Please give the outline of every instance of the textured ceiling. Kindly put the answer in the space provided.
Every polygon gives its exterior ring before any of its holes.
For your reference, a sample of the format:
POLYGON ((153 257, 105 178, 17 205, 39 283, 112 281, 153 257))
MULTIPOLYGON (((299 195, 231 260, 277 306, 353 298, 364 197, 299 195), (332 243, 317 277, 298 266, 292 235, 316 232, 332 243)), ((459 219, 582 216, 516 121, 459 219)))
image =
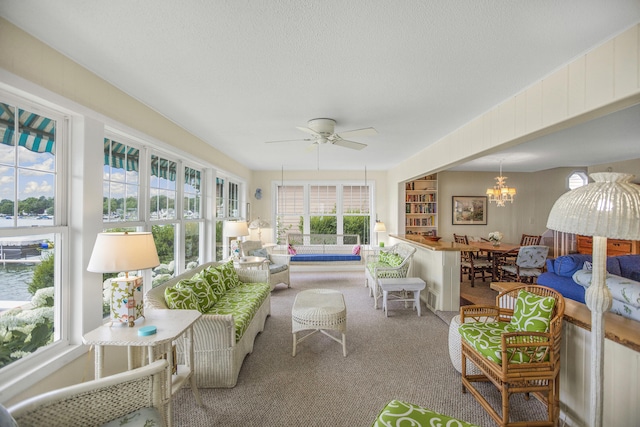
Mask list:
POLYGON ((366 166, 371 170, 386 170, 600 43, 640 21, 640 0, 455 0, 335 1, 279 0, 264 1, 148 0, 60 0, 0 0, 0 15, 253 170, 301 169, 352 170, 366 166), (352 139, 369 145, 362 152, 328 145, 320 145, 319 156, 304 141, 264 145, 265 141, 304 138, 308 135, 295 128, 318 116, 336 119, 336 132, 373 126, 380 134, 352 139))

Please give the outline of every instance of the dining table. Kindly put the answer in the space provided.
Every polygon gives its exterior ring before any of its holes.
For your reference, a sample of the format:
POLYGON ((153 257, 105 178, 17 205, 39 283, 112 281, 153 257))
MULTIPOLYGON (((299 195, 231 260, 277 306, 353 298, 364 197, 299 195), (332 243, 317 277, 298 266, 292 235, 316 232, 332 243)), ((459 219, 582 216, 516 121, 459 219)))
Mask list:
POLYGON ((511 252, 516 255, 521 245, 517 244, 501 242, 497 245, 491 242, 479 241, 475 242, 469 242, 469 246, 476 248, 475 252, 488 252, 488 260, 492 261, 492 281, 495 281, 498 276, 499 260, 501 257, 511 252))

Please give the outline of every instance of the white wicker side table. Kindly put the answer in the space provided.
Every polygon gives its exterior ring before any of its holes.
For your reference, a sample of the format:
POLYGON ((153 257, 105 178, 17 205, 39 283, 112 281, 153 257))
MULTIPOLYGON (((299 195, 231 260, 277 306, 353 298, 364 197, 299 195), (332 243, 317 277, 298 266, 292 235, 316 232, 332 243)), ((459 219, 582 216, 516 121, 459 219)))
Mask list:
POLYGON ((326 335, 338 343, 342 344, 343 354, 345 358, 347 354, 346 345, 346 308, 343 294, 338 291, 326 289, 313 289, 299 292, 296 296, 292 309, 293 356, 296 357, 297 344, 319 331, 326 335), (333 330, 341 332, 341 339, 338 339, 326 331, 328 330, 333 330), (298 340, 297 333, 304 330, 314 330, 298 340))
POLYGON ((137 322, 135 328, 120 325, 103 325, 83 335, 83 344, 95 346, 95 379, 103 378, 104 352, 104 346, 124 346, 128 348, 128 370, 134 369, 145 361, 137 360, 135 349, 143 349, 142 354, 146 353, 149 364, 162 357, 166 357, 168 361, 165 390, 167 394, 168 405, 167 424, 172 426, 172 413, 171 396, 188 382, 198 405, 203 405, 193 374, 193 324, 201 317, 201 313, 196 310, 156 310, 145 314, 144 320, 137 322), (179 339, 185 340, 185 348, 188 349, 184 365, 177 365, 177 372, 172 375, 173 358, 172 343, 179 339), (138 336, 138 326, 156 325, 157 330, 155 334, 147 336, 138 336))

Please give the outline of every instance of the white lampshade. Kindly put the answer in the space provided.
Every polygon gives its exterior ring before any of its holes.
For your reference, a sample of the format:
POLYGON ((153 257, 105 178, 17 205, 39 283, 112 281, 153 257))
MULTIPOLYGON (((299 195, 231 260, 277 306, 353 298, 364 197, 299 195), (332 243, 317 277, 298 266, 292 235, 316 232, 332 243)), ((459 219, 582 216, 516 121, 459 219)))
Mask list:
POLYGON ((238 237, 245 236, 249 235, 248 226, 246 221, 225 221, 224 226, 224 234, 228 237, 238 237))
POLYGON ((119 232, 115 233, 99 233, 97 237, 87 269, 88 271, 102 273, 109 273, 126 272, 145 269, 155 267, 160 264, 155 244, 152 233, 148 232, 119 232))
POLYGON ((384 223, 380 221, 376 221, 374 228, 374 232, 386 232, 386 227, 384 223))

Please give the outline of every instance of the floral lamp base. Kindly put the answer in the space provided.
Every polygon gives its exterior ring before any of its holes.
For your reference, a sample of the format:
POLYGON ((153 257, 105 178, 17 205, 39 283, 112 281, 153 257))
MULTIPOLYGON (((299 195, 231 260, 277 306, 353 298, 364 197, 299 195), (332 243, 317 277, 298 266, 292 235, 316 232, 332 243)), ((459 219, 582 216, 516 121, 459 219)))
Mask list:
POLYGON ((110 303, 111 321, 117 323, 128 323, 129 327, 133 327, 135 320, 141 317, 144 317, 143 306, 142 277, 137 277, 120 277, 112 279, 111 284, 111 296, 110 303))

